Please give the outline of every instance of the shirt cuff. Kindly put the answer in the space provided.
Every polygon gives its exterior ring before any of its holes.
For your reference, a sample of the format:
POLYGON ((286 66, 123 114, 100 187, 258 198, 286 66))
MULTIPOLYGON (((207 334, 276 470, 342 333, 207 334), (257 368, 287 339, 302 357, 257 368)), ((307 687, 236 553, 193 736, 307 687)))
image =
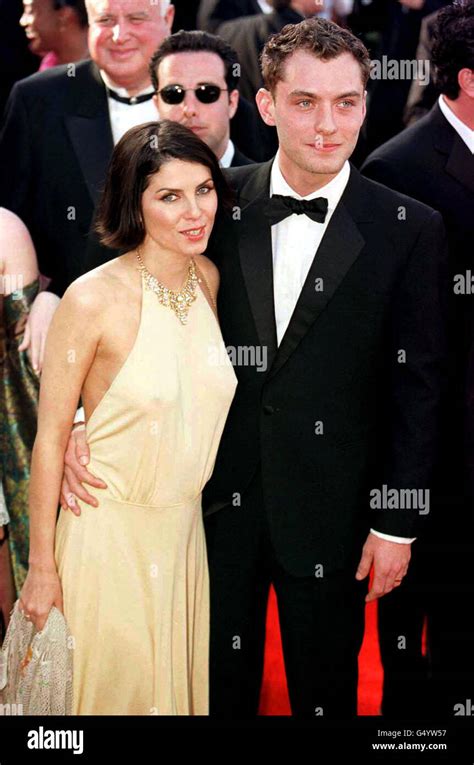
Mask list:
POLYGON ((85 422, 85 415, 84 408, 80 407, 76 412, 73 423, 73 425, 80 424, 84 424, 85 422))
POLYGON ((389 541, 402 544, 409 544, 416 540, 416 538, 409 538, 390 535, 377 531, 371 528, 370 531, 371 533, 380 538, 389 541))

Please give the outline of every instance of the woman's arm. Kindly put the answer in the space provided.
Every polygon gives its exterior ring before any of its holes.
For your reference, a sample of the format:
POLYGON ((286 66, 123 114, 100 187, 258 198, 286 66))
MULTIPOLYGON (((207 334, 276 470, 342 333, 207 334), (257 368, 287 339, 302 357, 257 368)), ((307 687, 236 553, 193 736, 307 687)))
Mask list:
POLYGON ((60 591, 54 556, 54 544, 56 520, 65 451, 82 387, 93 362, 101 334, 104 300, 100 278, 85 276, 73 284, 66 292, 53 318, 48 334, 40 392, 37 436, 33 447, 29 496, 30 530, 29 572, 21 594, 21 599, 24 610, 31 615, 38 629, 42 629, 52 605, 60 603, 60 591))

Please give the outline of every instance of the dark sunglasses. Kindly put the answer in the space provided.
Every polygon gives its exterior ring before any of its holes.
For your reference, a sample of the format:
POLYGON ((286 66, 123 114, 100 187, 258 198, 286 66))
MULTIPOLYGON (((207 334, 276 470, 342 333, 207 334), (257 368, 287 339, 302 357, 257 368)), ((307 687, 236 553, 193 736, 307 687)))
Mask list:
POLYGON ((210 84, 204 84, 200 85, 194 89, 186 89, 181 86, 176 84, 166 86, 157 92, 166 104, 175 105, 182 103, 185 97, 185 93, 189 90, 194 91, 196 97, 201 103, 208 104, 216 102, 220 97, 222 91, 227 92, 227 89, 220 88, 219 86, 210 84))

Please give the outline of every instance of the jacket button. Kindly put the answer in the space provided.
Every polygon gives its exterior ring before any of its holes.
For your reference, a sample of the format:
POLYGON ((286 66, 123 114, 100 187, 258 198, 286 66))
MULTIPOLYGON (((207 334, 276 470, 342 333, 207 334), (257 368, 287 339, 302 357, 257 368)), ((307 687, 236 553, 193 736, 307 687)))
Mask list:
POLYGON ((271 415, 275 413, 275 409, 273 406, 269 405, 264 405, 263 408, 263 412, 267 415, 271 415))

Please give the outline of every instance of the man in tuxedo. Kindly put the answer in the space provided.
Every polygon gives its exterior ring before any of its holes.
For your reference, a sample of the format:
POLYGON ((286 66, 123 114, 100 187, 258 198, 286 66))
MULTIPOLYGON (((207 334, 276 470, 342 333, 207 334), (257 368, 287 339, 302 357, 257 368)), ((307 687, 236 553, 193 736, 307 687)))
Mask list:
MULTIPOLYGON (((211 583, 211 715, 245 717, 256 715, 262 674, 267 596, 272 582, 277 595, 289 693, 293 714, 312 718, 356 715, 357 705, 357 659, 362 639, 367 579, 372 566, 375 574, 368 599, 378 598, 399 585, 409 566, 410 543, 428 510, 424 492, 430 481, 436 441, 436 424, 444 341, 440 286, 444 265, 444 232, 440 215, 430 208, 360 176, 349 163, 365 113, 365 87, 371 66, 365 47, 349 32, 326 20, 314 18, 288 27, 267 43, 263 55, 264 87, 256 98, 264 122, 277 128, 281 147, 273 162, 227 170, 238 198, 233 213, 217 221, 208 252, 221 271, 218 307, 223 335, 239 381, 218 452, 214 472, 203 497, 211 583), (418 500, 406 503, 406 490, 418 500)), ((88 502, 88 494, 81 481, 101 485, 81 464, 88 462, 85 436, 75 433, 68 446, 62 500, 71 492, 88 502)))
MULTIPOLYGON (((448 374, 442 413, 441 445, 432 493, 433 507, 429 532, 418 550, 417 576, 411 576, 404 587, 380 604, 379 613, 381 646, 385 669, 384 712, 398 717, 408 684, 422 686, 421 634, 424 616, 428 614, 431 669, 436 693, 430 693, 438 712, 452 715, 454 706, 470 697, 474 681, 474 631, 470 605, 474 588, 471 565, 474 554, 474 518, 466 464, 466 400, 471 391, 466 389, 466 377, 472 345, 472 293, 461 281, 469 281, 473 257, 474 223, 474 1, 456 4, 439 11, 433 31, 432 56, 436 86, 441 93, 428 115, 370 154, 362 168, 363 174, 429 205, 442 213, 448 236, 449 254, 448 374), (400 634, 407 635, 407 650, 401 652, 396 643, 400 634), (449 512, 454 522, 446 526, 445 519, 449 512)), ((415 717, 419 709, 411 708, 415 717)))

